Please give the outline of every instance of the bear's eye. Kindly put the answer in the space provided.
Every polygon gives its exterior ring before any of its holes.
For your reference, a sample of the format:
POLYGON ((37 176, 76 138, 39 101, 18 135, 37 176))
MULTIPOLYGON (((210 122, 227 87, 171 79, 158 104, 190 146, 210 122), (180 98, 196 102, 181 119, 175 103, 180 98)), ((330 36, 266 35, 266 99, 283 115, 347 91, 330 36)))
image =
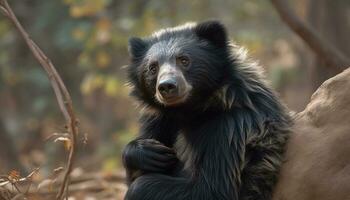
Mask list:
POLYGON ((185 67, 188 67, 190 63, 190 61, 188 57, 186 56, 182 56, 178 57, 178 60, 181 65, 185 67))
POLYGON ((154 75, 155 74, 157 73, 158 67, 158 63, 156 62, 154 62, 150 64, 148 68, 149 72, 154 75))

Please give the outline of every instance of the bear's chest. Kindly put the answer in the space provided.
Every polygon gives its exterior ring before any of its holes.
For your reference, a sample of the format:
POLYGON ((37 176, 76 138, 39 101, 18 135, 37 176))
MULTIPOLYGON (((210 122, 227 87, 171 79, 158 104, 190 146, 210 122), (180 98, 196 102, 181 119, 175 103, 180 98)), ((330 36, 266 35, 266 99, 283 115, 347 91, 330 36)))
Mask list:
POLYGON ((184 169, 190 169, 193 164, 191 161, 193 161, 194 153, 192 145, 189 143, 184 135, 185 134, 182 130, 177 137, 175 144, 174 143, 174 148, 179 159, 184 165, 184 169))

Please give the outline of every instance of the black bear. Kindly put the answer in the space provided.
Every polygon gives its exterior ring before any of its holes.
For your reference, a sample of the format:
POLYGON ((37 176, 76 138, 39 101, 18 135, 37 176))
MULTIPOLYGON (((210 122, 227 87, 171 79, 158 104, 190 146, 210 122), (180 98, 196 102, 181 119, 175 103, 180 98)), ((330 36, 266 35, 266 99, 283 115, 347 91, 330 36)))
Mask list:
POLYGON ((291 122, 289 115, 272 90, 265 84, 260 67, 246 58, 245 51, 229 41, 225 27, 218 21, 209 21, 197 24, 190 24, 161 30, 146 38, 130 38, 129 43, 129 50, 131 57, 131 62, 128 67, 128 73, 132 88, 132 95, 137 98, 144 108, 141 117, 140 136, 127 145, 123 154, 123 162, 126 168, 129 187, 125 199, 132 200, 269 200, 279 172, 291 122))

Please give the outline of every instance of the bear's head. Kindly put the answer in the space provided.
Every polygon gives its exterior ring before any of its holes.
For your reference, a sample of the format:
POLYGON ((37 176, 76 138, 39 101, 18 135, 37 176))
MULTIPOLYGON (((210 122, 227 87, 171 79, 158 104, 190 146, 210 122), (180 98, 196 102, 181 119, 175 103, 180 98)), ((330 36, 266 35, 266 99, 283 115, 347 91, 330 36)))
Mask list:
POLYGON ((131 38, 129 41, 129 50, 131 58, 131 63, 128 67, 128 73, 130 81, 133 87, 132 94, 147 105, 160 108, 169 108, 185 106, 196 106, 206 101, 216 90, 222 86, 229 75, 230 66, 229 43, 225 28, 220 22, 214 21, 208 21, 197 24, 187 24, 180 26, 161 30, 146 38, 131 38))

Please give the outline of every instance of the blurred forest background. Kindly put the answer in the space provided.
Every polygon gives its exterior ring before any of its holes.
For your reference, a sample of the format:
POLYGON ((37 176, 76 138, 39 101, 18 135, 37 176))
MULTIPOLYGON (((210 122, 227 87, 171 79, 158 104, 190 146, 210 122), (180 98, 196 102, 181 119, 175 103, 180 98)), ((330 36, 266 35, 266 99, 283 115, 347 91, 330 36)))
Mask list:
MULTIPOLYGON (((51 0, 11 0, 9 2, 19 19, 33 39, 53 61, 70 92, 80 121, 81 133, 79 137, 78 156, 74 165, 84 172, 100 171, 109 173, 122 170, 120 157, 123 146, 137 134, 138 126, 137 122, 138 110, 133 100, 129 97, 123 68, 128 62, 127 41, 130 36, 146 36, 157 29, 176 25, 189 21, 202 21, 215 18, 221 20, 228 28, 231 39, 248 49, 252 57, 257 60, 266 70, 266 74, 273 87, 277 90, 288 107, 295 111, 302 111, 313 92, 323 81, 339 72, 324 65, 322 58, 316 57, 299 37, 294 34, 281 20, 270 1, 246 0, 195 0, 191 1, 179 0, 51 0)), ((47 139, 54 133, 65 132, 64 121, 59 110, 48 78, 10 22, 4 17, 0 15, 0 174, 5 174, 14 169, 26 174, 36 167, 41 167, 40 174, 47 177, 54 168, 65 165, 67 154, 63 144, 47 139)), ((326 40, 332 43, 346 55, 350 57, 350 0, 295 0, 289 2, 298 16, 314 28, 326 40)))

